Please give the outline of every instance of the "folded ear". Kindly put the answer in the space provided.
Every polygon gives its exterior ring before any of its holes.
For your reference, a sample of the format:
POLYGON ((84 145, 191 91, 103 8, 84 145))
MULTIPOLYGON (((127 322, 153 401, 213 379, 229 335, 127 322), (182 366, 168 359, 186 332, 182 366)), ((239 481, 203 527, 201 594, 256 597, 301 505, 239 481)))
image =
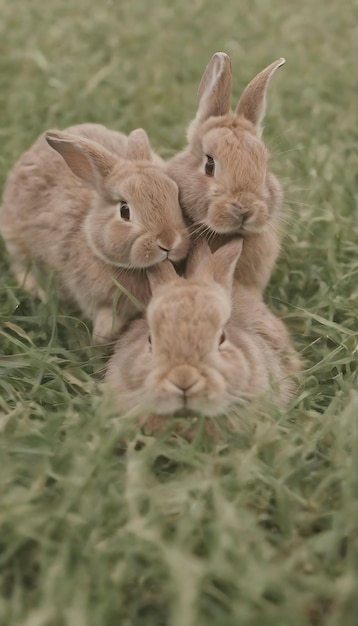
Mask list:
POLYGON ((127 147, 126 156, 129 160, 151 160, 152 156, 151 149, 147 133, 144 129, 140 128, 134 130, 129 134, 127 147))
POLYGON ((178 275, 175 270, 174 266, 172 264, 170 260, 165 260, 155 265, 151 266, 146 269, 146 273, 149 281, 152 293, 154 293, 157 288, 164 284, 172 282, 178 279, 178 275))
POLYGON ((259 131, 261 130, 261 123, 265 115, 266 103, 266 94, 268 85, 271 78, 277 69, 286 63, 284 58, 280 58, 262 71, 247 85, 239 100, 236 110, 236 114, 242 115, 256 126, 259 131))
POLYGON ((220 247, 212 256, 214 280, 225 288, 230 293, 231 293, 235 268, 242 251, 243 242, 242 238, 235 237, 234 239, 220 247))
POLYGON ((100 190, 103 179, 107 177, 118 160, 113 154, 97 143, 72 134, 53 130, 47 130, 44 136, 48 144, 61 155, 73 173, 87 184, 100 190))
POLYGON ((212 254, 208 243, 203 236, 193 243, 187 259, 185 277, 190 278, 194 277, 204 280, 213 280, 212 258, 212 254))
POLYGON ((206 120, 211 116, 219 116, 227 114, 230 109, 230 104, 232 80, 231 64, 229 56, 222 52, 216 52, 209 62, 205 70, 198 88, 198 108, 196 120, 201 122, 206 120))

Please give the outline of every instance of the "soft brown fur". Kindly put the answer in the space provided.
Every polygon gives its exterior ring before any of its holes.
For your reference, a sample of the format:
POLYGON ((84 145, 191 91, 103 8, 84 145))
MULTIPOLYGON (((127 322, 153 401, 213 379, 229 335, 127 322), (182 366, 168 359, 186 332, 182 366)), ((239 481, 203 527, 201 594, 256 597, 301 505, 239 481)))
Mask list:
POLYGON ((234 269, 243 244, 236 238, 212 254, 204 239, 196 243, 189 259, 186 278, 178 276, 169 261, 147 270, 153 294, 147 310, 146 319, 135 320, 118 341, 115 352, 108 365, 107 380, 116 393, 119 409, 134 416, 139 416, 142 426, 149 419, 150 428, 163 422, 159 416, 174 414, 183 416, 201 414, 211 417, 227 413, 237 404, 249 402, 268 391, 273 400, 283 406, 295 391, 291 376, 299 370, 299 360, 293 349, 285 325, 270 312, 256 291, 242 287, 236 288, 232 303, 231 296, 234 269))
POLYGON ((48 131, 45 137, 41 136, 29 150, 23 154, 10 173, 5 186, 0 217, 0 229, 11 257, 12 268, 19 282, 37 295, 44 296, 31 269, 31 262, 44 273, 54 275, 62 297, 75 302, 94 323, 93 337, 95 342, 107 341, 118 334, 121 328, 139 310, 125 294, 120 295, 114 320, 112 310, 118 282, 146 306, 150 296, 150 288, 144 269, 167 258, 175 262, 185 257, 189 246, 189 237, 179 208, 177 184, 163 171, 159 157, 155 157, 151 151, 146 133, 141 129, 132 132, 128 137, 95 124, 83 124, 68 129, 64 132, 48 131), (130 208, 130 221, 121 218, 120 201, 126 201, 130 208))
POLYGON ((280 249, 279 218, 283 195, 280 183, 268 169, 269 154, 261 138, 261 123, 264 115, 266 92, 269 81, 275 70, 284 63, 283 58, 273 63, 254 78, 245 89, 234 112, 230 112, 230 103, 232 78, 230 59, 225 53, 216 53, 212 58, 203 75, 198 92, 198 109, 196 117, 188 128, 188 146, 168 162, 167 168, 169 173, 179 186, 181 205, 188 224, 192 227, 193 239, 203 234, 207 238, 213 251, 234 235, 240 234, 244 239, 243 251, 235 274, 236 282, 263 291, 269 279, 280 249), (207 154, 215 160, 215 174, 211 177, 204 172, 207 154))

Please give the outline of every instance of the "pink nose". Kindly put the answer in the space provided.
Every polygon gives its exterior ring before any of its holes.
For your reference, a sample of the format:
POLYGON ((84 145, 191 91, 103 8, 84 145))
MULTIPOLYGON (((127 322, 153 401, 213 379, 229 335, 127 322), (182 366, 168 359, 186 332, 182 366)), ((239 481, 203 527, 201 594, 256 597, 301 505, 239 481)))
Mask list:
POLYGON ((181 383, 173 382, 173 384, 185 394, 188 391, 195 385, 195 382, 190 384, 186 383, 181 383))
POLYGON ((231 206, 231 213, 234 218, 237 222, 239 226, 241 226, 244 220, 244 216, 243 214, 244 208, 242 204, 238 203, 232 203, 231 206))
POLYGON ((195 368, 185 365, 181 365, 183 366, 178 366, 172 370, 171 374, 169 377, 171 383, 181 391, 182 391, 184 395, 191 389, 200 382, 201 378, 199 373, 195 368))

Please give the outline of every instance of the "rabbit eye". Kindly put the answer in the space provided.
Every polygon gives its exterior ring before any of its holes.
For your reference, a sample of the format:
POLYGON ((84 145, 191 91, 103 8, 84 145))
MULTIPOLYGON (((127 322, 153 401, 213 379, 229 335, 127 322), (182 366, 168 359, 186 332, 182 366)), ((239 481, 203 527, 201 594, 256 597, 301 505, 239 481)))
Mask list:
POLYGON ((206 156, 207 160, 205 164, 205 174, 208 176, 213 177, 215 172, 215 164, 214 160, 211 156, 207 155, 206 156))
POLYGON ((151 348, 151 346, 152 342, 150 333, 148 336, 148 343, 151 348))
POLYGON ((224 331, 221 334, 219 342, 219 346, 220 345, 226 340, 226 335, 224 331))
POLYGON ((130 210, 128 204, 125 202, 121 202, 120 205, 120 214, 122 219, 126 221, 129 221, 130 219, 130 210))

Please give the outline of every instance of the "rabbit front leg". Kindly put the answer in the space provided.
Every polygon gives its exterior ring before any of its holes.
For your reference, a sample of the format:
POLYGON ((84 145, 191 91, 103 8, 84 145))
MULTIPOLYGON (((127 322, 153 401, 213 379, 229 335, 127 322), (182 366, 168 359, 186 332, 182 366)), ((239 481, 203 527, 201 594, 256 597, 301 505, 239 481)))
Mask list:
MULTIPOLYGON (((175 420, 170 422, 170 417, 165 415, 150 414, 148 415, 142 415, 138 421, 138 425, 143 434, 147 436, 153 436, 163 434, 168 426, 168 420, 172 427, 171 433, 179 436, 189 442, 192 442, 198 431, 198 419, 188 419, 186 424, 186 420, 175 420)), ((204 423, 204 434, 213 440, 218 440, 220 433, 214 421, 206 419, 204 423)))
POLYGON ((13 262, 11 266, 12 271, 20 287, 21 287, 31 294, 35 298, 39 298, 42 302, 46 302, 46 296, 45 292, 39 285, 34 275, 25 266, 17 262, 13 262))
POLYGON ((93 334, 92 332, 93 343, 97 345, 102 345, 111 342, 118 337, 125 321, 118 316, 119 315, 114 316, 113 307, 102 307, 96 311, 93 320, 93 334))
POLYGON ((11 230, 9 234, 6 227, 2 223, 2 234, 6 243, 6 246, 12 260, 10 266, 12 272, 19 286, 24 289, 34 297, 39 299, 43 302, 46 302, 46 295, 43 289, 39 285, 36 278, 31 269, 31 258, 26 248, 19 237, 15 237, 11 236, 11 230))
MULTIPOLYGON (((138 425, 145 436, 149 436, 162 435, 168 428, 168 421, 170 420, 169 416, 155 414, 151 414, 146 416, 142 416, 139 420, 138 425)), ((170 427, 171 434, 177 435, 190 442, 194 439, 197 431, 197 424, 192 422, 191 420, 188 420, 187 424, 183 421, 177 421, 175 420, 170 422, 171 428, 170 427)))

